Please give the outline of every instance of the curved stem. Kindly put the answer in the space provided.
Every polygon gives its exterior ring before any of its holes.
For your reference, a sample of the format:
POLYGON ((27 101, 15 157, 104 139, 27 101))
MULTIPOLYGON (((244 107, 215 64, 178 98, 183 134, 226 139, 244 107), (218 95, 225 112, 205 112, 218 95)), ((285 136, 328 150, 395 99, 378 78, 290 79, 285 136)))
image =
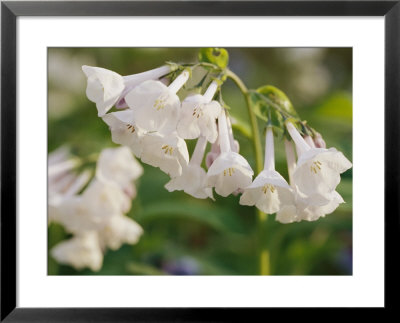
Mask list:
MULTIPOLYGON (((256 168, 257 173, 259 173, 263 170, 262 149, 257 120, 256 116, 252 109, 251 100, 249 91, 246 86, 238 76, 233 72, 227 69, 226 76, 232 80, 240 90, 245 98, 252 130, 252 135, 254 151, 255 154, 256 168)), ((259 255, 259 269, 261 275, 270 275, 270 265, 269 261, 270 257, 269 252, 264 243, 265 229, 266 224, 267 216, 266 214, 257 209, 258 223, 258 233, 259 255)))
POLYGON ((235 83, 242 93, 245 98, 249 116, 252 129, 253 143, 254 150, 256 162, 256 169, 258 173, 263 170, 262 151, 262 147, 260 138, 259 133, 258 125, 256 116, 251 107, 251 101, 248 89, 238 76, 233 72, 227 69, 227 76, 235 83))

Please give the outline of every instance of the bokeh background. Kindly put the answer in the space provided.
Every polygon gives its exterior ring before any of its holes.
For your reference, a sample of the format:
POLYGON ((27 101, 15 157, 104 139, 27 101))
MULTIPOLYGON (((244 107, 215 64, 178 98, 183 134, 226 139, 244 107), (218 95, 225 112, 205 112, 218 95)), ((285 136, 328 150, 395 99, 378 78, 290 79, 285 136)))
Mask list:
MULTIPOLYGON (((158 169, 143 164, 145 172, 137 184, 138 194, 132 205, 129 215, 143 227, 144 233, 136 245, 125 245, 116 251, 107 250, 102 269, 95 273, 87 269, 78 272, 71 267, 58 264, 49 254, 48 275, 55 275, 257 275, 258 270, 256 214, 254 208, 239 205, 239 196, 221 197, 215 194, 216 201, 196 199, 182 192, 169 193, 164 187, 170 178, 158 169)), ((352 158, 352 48, 227 48, 230 55, 230 68, 239 75, 248 87, 254 89, 267 84, 276 86, 286 93, 301 117, 323 135, 328 147, 337 147, 351 162, 352 158)), ((99 152, 106 147, 115 147, 107 126, 97 115, 96 106, 85 97, 86 79, 81 69, 82 65, 97 66, 112 70, 122 75, 137 73, 163 65, 166 61, 183 62, 196 62, 198 48, 48 48, 48 152, 66 144, 78 156, 83 157, 99 152)), ((266 242, 270 250, 271 275, 352 275, 352 169, 342 175, 342 180, 337 189, 346 201, 335 212, 314 222, 283 224, 276 222, 274 214, 268 217, 266 242)), ((240 92, 229 80, 223 87, 224 100, 231 108, 230 113, 244 128, 250 129, 245 103, 240 92)), ((57 243, 69 237, 61 225, 52 223, 48 230, 48 244, 49 250, 57 243)), ((240 142, 241 152, 255 169, 252 145, 246 135, 236 131, 235 136, 240 142)), ((286 163, 282 141, 275 138, 277 170, 287 179, 286 163)), ((188 141, 189 152, 196 142, 188 141)))

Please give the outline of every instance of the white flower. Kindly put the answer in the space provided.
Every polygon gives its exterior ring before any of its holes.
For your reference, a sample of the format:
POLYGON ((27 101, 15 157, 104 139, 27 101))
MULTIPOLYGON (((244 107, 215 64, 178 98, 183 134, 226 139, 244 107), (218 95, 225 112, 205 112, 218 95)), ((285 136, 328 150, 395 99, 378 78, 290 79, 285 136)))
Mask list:
POLYGON ((130 218, 126 216, 122 215, 115 215, 109 219, 106 226, 99 231, 99 236, 100 242, 103 248, 107 247, 113 250, 119 249, 124 243, 131 244, 136 244, 139 240, 140 236, 143 234, 143 230, 139 224, 130 218))
POLYGON ((102 117, 103 121, 110 127, 113 142, 119 144, 129 147, 135 155, 136 157, 140 158, 142 150, 142 139, 145 134, 145 132, 134 123, 133 116, 133 111, 129 109, 117 112, 109 113, 102 117))
MULTIPOLYGON (((320 197, 317 204, 316 201, 320 195, 309 197, 299 192, 295 185, 293 188, 295 195, 295 200, 293 203, 289 203, 283 206, 276 216, 276 220, 282 223, 289 223, 298 222, 302 220, 310 221, 314 221, 324 216, 333 212, 340 204, 344 202, 341 196, 335 191, 324 197, 322 200, 320 197)), ((296 162, 292 143, 285 139, 285 149, 287 158, 288 170, 290 182, 293 186, 293 173, 296 167, 296 162)), ((311 148, 315 144, 311 143, 311 148)))
POLYGON ((182 167, 182 174, 179 176, 171 179, 164 187, 170 192, 177 190, 182 190, 186 193, 194 197, 202 199, 209 197, 213 199, 212 189, 206 186, 207 183, 206 178, 206 174, 205 170, 201 167, 201 163, 203 159, 207 141, 205 137, 201 136, 198 140, 194 151, 191 159, 188 165, 182 167))
POLYGON ((221 153, 212 164, 208 170, 207 177, 207 185, 210 187, 215 187, 215 191, 220 195, 225 197, 234 192, 238 189, 242 189, 250 185, 252 181, 253 171, 245 158, 231 150, 226 120, 225 112, 223 110, 218 118, 219 136, 219 140, 221 153))
POLYGON ((99 271, 101 268, 103 260, 103 254, 99 244, 98 236, 96 232, 86 232, 85 234, 71 238, 56 245, 51 251, 51 255, 57 262, 69 265, 78 270, 88 267, 93 271, 99 271))
POLYGON ((123 214, 130 209, 130 200, 122 190, 115 183, 105 182, 94 179, 81 195, 73 196, 63 201, 58 205, 53 207, 49 206, 49 217, 62 224, 68 232, 76 234, 81 234, 86 231, 97 230, 103 227, 112 216, 123 214))
POLYGON ((315 221, 322 217, 335 211, 338 206, 345 202, 338 192, 335 191, 331 193, 331 199, 324 205, 320 206, 310 205, 305 202, 301 199, 297 199, 294 204, 287 204, 277 213, 276 220, 282 223, 288 223, 299 222, 302 220, 311 221, 315 221))
POLYGON ((131 190, 132 182, 138 178, 143 174, 143 168, 137 160, 133 157, 129 148, 125 147, 120 147, 118 148, 111 148, 103 149, 101 152, 97 162, 96 173, 96 177, 100 179, 100 180, 114 182, 120 186, 124 190, 131 190))
MULTIPOLYGON (((49 154, 48 161, 48 201, 49 207, 55 207, 67 199, 77 194, 87 183, 91 175, 91 171, 85 171, 79 174, 77 174, 72 170, 80 164, 79 160, 70 157, 68 149, 62 147, 49 154)), ((48 222, 55 221, 55 212, 49 212, 48 222)))
POLYGON ((189 77, 189 71, 183 71, 168 87, 159 81, 146 81, 136 87, 126 95, 125 100, 128 105, 133 112, 133 118, 137 126, 146 130, 147 131, 156 131, 164 134, 168 134, 176 130, 177 123, 179 119, 181 104, 179 98, 176 94, 179 89, 185 84, 189 77))
POLYGON ((141 161, 155 167, 159 167, 163 171, 171 177, 181 176, 182 172, 182 168, 188 165, 189 159, 189 155, 185 141, 174 132, 168 135, 164 135, 157 132, 147 134, 143 139, 143 149, 141 157, 141 161))
POLYGON ((250 206, 254 205, 264 213, 271 214, 278 212, 284 205, 293 204, 294 200, 293 192, 292 190, 286 181, 275 169, 273 133, 272 128, 268 127, 266 135, 266 139, 265 158, 264 169, 256 178, 251 185, 244 189, 244 192, 240 199, 240 204, 250 206))
POLYGON ((218 87, 217 82, 213 81, 203 95, 198 94, 186 97, 182 103, 181 116, 177 126, 178 134, 184 139, 194 139, 204 135, 209 142, 214 143, 216 140, 218 135, 216 121, 221 111, 221 105, 216 101, 211 101, 218 87))
POLYGON ((112 71, 98 67, 94 67, 83 65, 82 69, 87 77, 87 87, 86 92, 88 99, 96 104, 99 116, 105 115, 111 108, 116 103, 120 106, 124 105, 123 100, 125 95, 135 87, 143 82, 147 80, 156 79, 170 72, 170 66, 163 66, 159 68, 145 72, 124 77, 112 71))
POLYGON ((287 123, 287 128, 292 138, 295 143, 300 155, 297 164, 297 166, 293 174, 293 183, 297 188, 299 192, 307 196, 317 196, 328 197, 333 192, 340 181, 340 174, 353 166, 342 153, 333 148, 328 149, 320 148, 311 148, 301 136, 293 125, 292 123, 287 123))

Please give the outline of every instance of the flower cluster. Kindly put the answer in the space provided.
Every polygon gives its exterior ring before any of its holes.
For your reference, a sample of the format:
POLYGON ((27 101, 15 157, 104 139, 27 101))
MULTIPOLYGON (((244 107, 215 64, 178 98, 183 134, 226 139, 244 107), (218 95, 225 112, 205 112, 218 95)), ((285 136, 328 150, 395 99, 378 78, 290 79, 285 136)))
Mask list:
MULTIPOLYGON (((203 93, 188 96, 181 101, 177 94, 191 76, 191 68, 166 65, 147 72, 123 77, 114 72, 96 67, 83 66, 83 70, 88 78, 86 93, 89 99, 96 103, 99 115, 109 127, 114 142, 130 148, 137 158, 143 162, 158 168, 169 175, 171 179, 164 187, 169 191, 181 190, 199 199, 213 198, 213 188, 218 195, 225 197, 231 194, 241 194, 240 204, 256 207, 263 212, 269 214, 277 214, 276 219, 283 223, 297 222, 302 220, 313 221, 334 211, 343 200, 335 190, 340 181, 340 174, 351 167, 351 163, 343 155, 334 148, 326 149, 325 144, 320 134, 313 132, 313 136, 303 136, 296 128, 296 122, 286 117, 280 125, 286 136, 285 143, 290 179, 289 184, 275 169, 273 126, 269 123, 266 131, 264 168, 253 181, 253 170, 245 158, 239 154, 239 146, 233 135, 231 120, 225 110, 222 99, 215 100, 224 78, 211 79, 207 86, 201 88, 203 93), (198 139, 195 148, 190 158, 185 140, 198 139), (202 165, 208 142, 211 144, 211 150, 207 153, 205 161, 207 172, 202 165), (159 78, 172 75, 169 85, 165 85, 159 78), (298 158, 297 164, 292 146, 293 141, 296 146, 298 158), (108 112, 114 106, 122 111, 108 112)), ((291 108, 286 101, 285 109, 291 108)))
POLYGON ((49 201, 49 221, 62 224, 68 233, 72 233, 73 237, 56 245, 51 251, 52 257, 60 263, 70 265, 79 270, 87 267, 94 271, 102 269, 103 255, 107 248, 114 250, 119 249, 123 243, 133 244, 137 243, 143 231, 139 224, 125 215, 131 208, 131 201, 136 195, 136 189, 133 182, 139 178, 143 172, 142 166, 134 159, 130 150, 124 146, 119 148, 110 148, 102 150, 97 161, 95 177, 88 183, 91 177, 89 170, 77 175, 73 171, 83 162, 76 158, 70 158, 68 151, 64 148, 59 149, 49 155, 48 183, 49 201))
MULTIPOLYGON (((101 117, 111 130, 112 140, 116 143, 129 147, 135 155, 145 163, 159 168, 172 178, 165 186, 168 191, 181 190, 197 198, 213 198, 212 190, 213 186, 218 194, 226 196, 249 185, 252 178, 253 172, 249 164, 238 152, 238 148, 233 139, 231 127, 226 115, 219 102, 213 99, 218 90, 218 81, 212 81, 203 94, 188 95, 181 103, 177 93, 190 78, 190 71, 184 70, 167 86, 158 80, 152 78, 157 74, 160 78, 162 73, 156 74, 152 71, 130 76, 129 80, 133 80, 139 75, 149 75, 148 79, 129 87, 128 92, 126 83, 123 87, 123 78, 116 73, 99 68, 83 66, 83 70, 88 77, 88 85, 87 90, 88 98, 95 102, 97 106, 110 108, 109 103, 125 102, 127 106, 124 110, 105 114, 101 117), (219 151, 213 150, 214 156, 207 173, 201 166, 205 153, 207 142, 217 146, 219 151), (185 139, 197 139, 197 144, 190 159, 185 139), (89 93, 98 93, 95 97, 89 93), (103 90, 99 90, 101 84, 103 90)), ((166 66, 153 71, 165 71, 166 66)))

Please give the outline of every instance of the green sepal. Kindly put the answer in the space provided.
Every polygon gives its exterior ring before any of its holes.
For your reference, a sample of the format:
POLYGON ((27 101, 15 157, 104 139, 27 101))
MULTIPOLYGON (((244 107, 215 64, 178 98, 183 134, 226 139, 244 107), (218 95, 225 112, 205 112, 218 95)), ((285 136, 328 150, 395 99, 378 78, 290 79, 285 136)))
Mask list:
POLYGON ((228 66, 229 60, 229 55, 227 51, 223 48, 203 48, 199 50, 198 58, 199 62, 209 63, 214 64, 219 67, 219 68, 224 69, 228 66))
POLYGON ((170 72, 174 72, 180 69, 182 69, 182 67, 178 64, 174 62, 170 61, 166 61, 165 64, 169 66, 171 70, 170 72))

